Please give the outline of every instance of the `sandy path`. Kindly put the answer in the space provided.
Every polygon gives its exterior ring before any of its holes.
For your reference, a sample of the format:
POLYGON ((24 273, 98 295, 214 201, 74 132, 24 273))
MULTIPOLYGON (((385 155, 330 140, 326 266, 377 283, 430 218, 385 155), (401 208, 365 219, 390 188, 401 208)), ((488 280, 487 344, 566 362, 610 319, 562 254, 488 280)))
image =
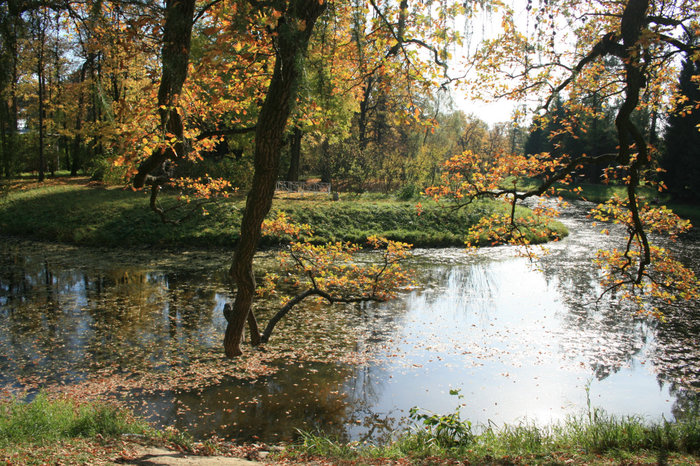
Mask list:
POLYGON ((221 456, 205 456, 187 455, 180 452, 157 447, 147 447, 143 446, 136 449, 133 455, 128 459, 123 459, 117 464, 138 465, 149 466, 153 465, 170 466, 241 466, 260 465, 261 463, 238 458, 225 457, 221 456))

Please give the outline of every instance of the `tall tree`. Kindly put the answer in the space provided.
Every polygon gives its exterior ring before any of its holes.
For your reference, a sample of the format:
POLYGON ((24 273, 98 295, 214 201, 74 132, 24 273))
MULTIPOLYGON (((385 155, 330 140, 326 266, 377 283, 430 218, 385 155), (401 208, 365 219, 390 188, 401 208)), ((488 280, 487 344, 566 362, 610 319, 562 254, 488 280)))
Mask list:
POLYGON ((0 5, 0 97, 2 101, 0 105, 0 124, 2 135, 2 168, 5 177, 11 177, 14 155, 17 151, 18 98, 17 94, 18 76, 18 61, 19 57, 18 44, 22 23, 20 12, 16 1, 7 1, 0 5))
MULTIPOLYGON (((505 196, 512 206, 509 215, 483 220, 481 227, 488 227, 504 240, 523 244, 522 226, 515 223, 515 206, 521 200, 546 193, 559 181, 570 181, 572 172, 579 166, 594 162, 606 162, 604 177, 617 180, 626 186, 626 199, 613 198, 592 212, 597 219, 619 223, 625 227, 628 239, 621 249, 598 252, 597 262, 604 271, 603 286, 608 291, 616 290, 644 311, 657 312, 654 306, 640 298, 643 294, 670 301, 678 296, 689 298, 698 296, 700 284, 692 272, 675 259, 669 251, 652 243, 649 233, 669 233, 672 237, 689 228, 689 223, 680 219, 667 209, 648 205, 640 195, 640 185, 654 182, 655 153, 646 140, 644 132, 635 122, 635 111, 646 106, 641 93, 647 87, 663 89, 668 95, 671 76, 667 70, 670 61, 681 52, 697 56, 699 48, 678 36, 696 28, 700 7, 697 2, 678 0, 674 2, 643 0, 580 2, 563 0, 559 2, 543 1, 535 13, 542 21, 539 42, 530 45, 526 36, 518 33, 512 11, 505 20, 506 36, 486 43, 480 55, 485 65, 503 70, 513 79, 493 85, 504 95, 523 97, 539 89, 550 91, 545 103, 545 109, 565 90, 575 97, 594 91, 620 100, 615 119, 618 145, 616 153, 597 157, 542 154, 499 161, 484 168, 473 154, 467 153, 450 160, 445 185, 431 190, 438 197, 445 194, 467 200, 482 196, 505 196), (556 46, 562 42, 557 36, 558 14, 582 25, 574 30, 578 42, 572 64, 561 62, 565 54, 556 46), (522 193, 515 182, 504 190, 504 175, 509 172, 514 176, 539 176, 539 186, 522 193), (616 66, 602 66, 604 59, 613 58, 616 66), (498 40, 508 43, 505 48, 498 40)), ((662 99, 649 99, 657 104, 662 99)), ((528 11, 535 2, 529 1, 528 11)))
MULTIPOLYGON (((315 22, 326 7, 323 0, 291 0, 262 3, 253 2, 251 13, 270 18, 271 37, 274 47, 274 69, 255 126, 254 174, 241 226, 241 234, 229 273, 236 286, 236 297, 230 312, 225 315, 228 322, 224 342, 226 356, 233 357, 241 354, 240 346, 246 322, 250 322, 252 335, 259 335, 255 318, 251 310, 255 287, 252 263, 260 237, 262 222, 270 209, 279 170, 280 154, 285 129, 295 97, 303 60, 315 22)), ((166 161, 184 157, 186 151, 183 122, 178 101, 187 73, 194 15, 194 1, 173 1, 166 2, 166 17, 163 37, 161 82, 158 94, 158 106, 161 122, 161 129, 167 143, 156 147, 148 158, 139 167, 133 182, 137 188, 149 183, 152 189, 151 206, 158 211, 155 201, 161 185, 169 180, 169 174, 161 169, 166 161)))
POLYGON ((45 138, 46 95, 47 28, 48 29, 48 8, 41 8, 32 12, 30 22, 35 55, 35 72, 37 77, 38 121, 38 182, 44 181, 46 168, 45 138))
POLYGON ((157 212, 162 213, 155 201, 162 185, 168 182, 170 177, 165 165, 166 161, 185 157, 184 126, 179 101, 183 85, 187 76, 194 14, 195 0, 168 0, 166 4, 161 55, 162 73, 157 98, 157 107, 160 120, 160 134, 167 143, 154 148, 151 156, 141 164, 134 178, 134 186, 141 189, 147 182, 151 188, 151 207, 157 212), (152 175, 157 170, 161 171, 156 175, 152 175))
POLYGON ((665 136, 665 154, 662 164, 666 171, 664 178, 672 194, 681 201, 695 201, 700 200, 700 88, 696 78, 700 75, 700 60, 687 56, 683 63, 679 78, 679 87, 676 107, 668 117, 668 123, 665 136))
POLYGON ((225 316, 228 322, 224 342, 225 353, 229 358, 242 354, 240 346, 246 321, 250 320, 252 336, 258 333, 251 307, 255 291, 255 282, 252 263, 261 234, 261 225, 271 206, 279 169, 280 153, 284 132, 294 99, 303 60, 315 22, 325 9, 325 2, 318 0, 291 0, 287 2, 275 2, 275 10, 281 13, 275 28, 276 33, 273 37, 276 52, 273 75, 256 124, 254 170, 252 186, 247 198, 245 210, 241 226, 241 236, 236 248, 229 274, 237 287, 235 300, 231 312, 225 316))

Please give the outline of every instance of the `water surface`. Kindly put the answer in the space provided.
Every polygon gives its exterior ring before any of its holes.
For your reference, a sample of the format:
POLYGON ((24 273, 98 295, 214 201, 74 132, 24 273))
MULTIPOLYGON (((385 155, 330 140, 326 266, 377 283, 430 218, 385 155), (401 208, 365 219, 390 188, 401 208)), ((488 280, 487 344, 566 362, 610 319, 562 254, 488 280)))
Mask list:
MULTIPOLYGON (((620 238, 603 238, 582 217, 579 207, 564 218, 572 233, 535 266, 509 248, 490 248, 469 256, 461 249, 419 250, 412 262, 420 286, 389 303, 332 308, 314 303, 293 312, 272 337, 278 343, 264 356, 253 350, 242 369, 222 360, 220 347, 225 323, 221 311, 230 296, 225 273, 229 259, 228 253, 97 250, 6 239, 0 249, 0 386, 6 392, 44 388, 84 391, 120 399, 156 422, 190 430, 197 438, 212 435, 231 439, 276 441, 293 439, 298 429, 323 431, 343 439, 380 440, 406 427, 408 410, 415 405, 437 413, 450 412, 460 405, 462 416, 476 423, 553 422, 583 412, 589 404, 616 414, 672 419, 697 406, 700 385, 700 315, 698 302, 665 308, 667 322, 639 318, 609 297, 598 301, 597 273, 590 262, 594 250, 620 238), (461 399, 448 394, 459 389, 461 399)), ((696 240, 685 240, 675 246, 698 273, 700 253, 696 240)), ((274 267, 274 254, 264 253, 258 268, 274 267)), ((263 320, 271 310, 259 309, 263 320)))

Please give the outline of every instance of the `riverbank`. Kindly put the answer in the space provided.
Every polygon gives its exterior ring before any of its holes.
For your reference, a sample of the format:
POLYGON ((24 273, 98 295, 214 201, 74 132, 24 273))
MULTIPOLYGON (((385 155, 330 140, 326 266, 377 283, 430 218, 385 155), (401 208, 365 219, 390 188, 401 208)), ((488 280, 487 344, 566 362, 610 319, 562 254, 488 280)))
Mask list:
MULTIPOLYGON (((92 184, 79 180, 71 183, 20 184, 5 190, 0 199, 0 234, 39 240, 46 240, 82 245, 132 248, 137 247, 201 248, 232 247, 238 239, 244 199, 238 196, 218 200, 199 207, 194 203, 180 205, 176 193, 162 194, 160 201, 170 220, 181 220, 176 224, 164 223, 149 207, 148 193, 92 184)), ((341 241, 364 243, 369 236, 378 235, 412 244, 416 247, 438 247, 461 246, 469 239, 468 229, 485 216, 508 209, 503 203, 487 200, 476 202, 467 208, 455 210, 427 201, 417 208, 417 202, 398 201, 391 196, 341 195, 337 202, 324 195, 275 199, 271 211, 285 211, 294 222, 309 224, 315 233, 314 242, 341 241)), ((536 230, 526 232, 532 243, 564 237, 568 232, 561 223, 544 220, 536 223, 536 230), (548 233, 543 236, 538 233, 543 229, 548 233)), ((264 237, 262 246, 274 246, 289 239, 284 237, 264 237)), ((530 210, 518 209, 518 216, 533 216, 530 210)))
POLYGON ((40 394, 30 404, 14 400, 0 403, 0 460, 9 464, 143 464, 236 465, 253 464, 250 460, 276 464, 452 464, 460 462, 480 464, 697 464, 700 459, 700 418, 695 415, 681 421, 648 423, 636 417, 615 418, 598 411, 551 426, 541 427, 531 424, 492 426, 478 431, 456 413, 441 415, 418 414, 413 416, 418 425, 388 444, 378 445, 339 442, 304 432, 292 445, 271 447, 263 444, 238 445, 216 439, 194 443, 186 432, 158 431, 126 410, 100 403, 87 403, 69 399, 50 399, 40 394))

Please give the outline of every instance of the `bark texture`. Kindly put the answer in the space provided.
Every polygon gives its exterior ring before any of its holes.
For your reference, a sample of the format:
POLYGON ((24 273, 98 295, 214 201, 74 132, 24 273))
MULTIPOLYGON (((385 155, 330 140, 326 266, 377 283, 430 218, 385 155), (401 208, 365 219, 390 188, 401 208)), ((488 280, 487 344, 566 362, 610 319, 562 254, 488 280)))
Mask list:
POLYGON ((178 139, 175 144, 155 149, 149 158, 144 161, 139 167, 138 172, 134 179, 134 187, 141 188, 148 181, 154 188, 165 180, 152 176, 152 172, 161 168, 166 160, 185 156, 184 125, 178 106, 178 99, 187 76, 195 4, 195 0, 167 0, 166 5, 166 14, 162 49, 161 53, 162 67, 162 75, 158 95, 158 107, 163 135, 171 135, 178 139))
POLYGON ((241 233, 229 273, 231 280, 236 286, 236 295, 231 311, 227 316, 228 322, 224 340, 225 355, 231 358, 243 354, 240 347, 246 322, 255 323, 251 329, 251 340, 253 344, 259 343, 260 337, 251 308, 255 291, 255 282, 252 263, 261 234, 261 225, 271 206, 279 170, 280 155, 284 132, 296 92, 296 85, 300 75, 302 59, 307 49, 310 36, 316 21, 325 8, 326 3, 319 0, 293 0, 280 3, 276 9, 282 12, 276 28, 275 45, 276 54, 274 72, 256 124, 253 183, 247 197, 246 206, 241 225, 241 233))

